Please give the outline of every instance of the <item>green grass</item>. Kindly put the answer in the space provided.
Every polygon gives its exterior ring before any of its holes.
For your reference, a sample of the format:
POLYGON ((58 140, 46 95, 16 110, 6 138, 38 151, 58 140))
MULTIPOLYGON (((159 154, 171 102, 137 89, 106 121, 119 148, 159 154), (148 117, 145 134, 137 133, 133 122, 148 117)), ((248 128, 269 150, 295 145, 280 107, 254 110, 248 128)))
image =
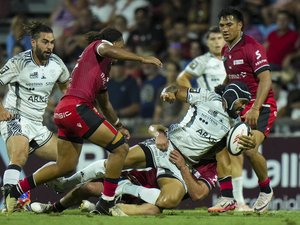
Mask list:
POLYGON ((19 212, 11 214, 0 214, 0 225, 43 225, 47 224, 56 225, 64 225, 62 224, 71 225, 161 225, 194 225, 198 224, 205 225, 219 225, 217 224, 226 225, 295 225, 300 224, 300 211, 273 211, 261 214, 253 213, 229 212, 220 214, 218 213, 209 214, 206 209, 198 209, 194 210, 167 210, 162 214, 158 216, 143 216, 121 217, 114 217, 94 215, 86 213, 82 213, 78 210, 68 210, 60 214, 35 214, 31 212, 19 212))

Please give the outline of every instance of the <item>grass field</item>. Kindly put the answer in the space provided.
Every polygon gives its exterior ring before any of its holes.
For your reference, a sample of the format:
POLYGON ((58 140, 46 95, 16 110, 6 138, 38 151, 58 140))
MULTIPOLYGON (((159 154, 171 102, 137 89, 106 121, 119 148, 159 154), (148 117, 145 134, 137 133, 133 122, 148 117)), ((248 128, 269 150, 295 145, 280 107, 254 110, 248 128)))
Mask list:
POLYGON ((62 224, 71 225, 175 225, 193 225, 197 224, 210 225, 216 225, 220 224, 225 225, 295 225, 300 224, 300 211, 272 211, 262 214, 235 212, 229 212, 220 214, 216 213, 212 214, 207 213, 207 209, 198 209, 194 210, 170 210, 164 211, 164 213, 158 216, 144 216, 122 217, 113 217, 93 215, 86 213, 82 213, 78 210, 68 210, 60 214, 35 214, 31 212, 20 212, 8 215, 6 214, 0 214, 0 225, 43 225, 47 224, 56 225, 64 225, 62 224))

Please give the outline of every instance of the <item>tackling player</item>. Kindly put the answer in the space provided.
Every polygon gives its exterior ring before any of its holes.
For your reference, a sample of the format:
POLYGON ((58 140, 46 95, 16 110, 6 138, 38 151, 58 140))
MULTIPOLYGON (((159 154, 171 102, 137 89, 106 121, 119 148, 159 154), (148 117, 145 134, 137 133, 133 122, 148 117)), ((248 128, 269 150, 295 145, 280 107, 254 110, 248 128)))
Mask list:
POLYGON ((161 67, 162 65, 159 59, 152 56, 141 56, 124 49, 124 41, 120 32, 113 28, 106 28, 99 32, 92 32, 88 33, 88 38, 89 44, 85 49, 79 58, 72 73, 72 81, 65 94, 56 107, 54 115, 54 121, 58 128, 58 157, 56 163, 45 165, 33 174, 12 187, 7 191, 6 202, 10 213, 16 204, 16 200, 22 193, 34 188, 39 185, 48 181, 64 175, 69 172, 73 171, 77 164, 82 147, 83 141, 85 139, 104 148, 110 152, 107 160, 103 194, 99 200, 98 209, 103 214, 110 214, 110 208, 114 207, 115 190, 117 186, 124 161, 128 151, 128 146, 125 139, 130 137, 128 130, 124 128, 113 109, 108 96, 107 85, 112 60, 129 60, 152 64, 161 67), (99 107, 103 115, 95 107, 99 107))

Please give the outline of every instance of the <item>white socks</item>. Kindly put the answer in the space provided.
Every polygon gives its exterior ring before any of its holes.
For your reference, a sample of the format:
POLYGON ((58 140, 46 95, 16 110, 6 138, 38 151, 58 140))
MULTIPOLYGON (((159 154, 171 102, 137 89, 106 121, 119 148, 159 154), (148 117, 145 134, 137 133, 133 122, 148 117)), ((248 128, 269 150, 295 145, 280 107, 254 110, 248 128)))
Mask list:
POLYGON ((159 189, 155 188, 148 188, 141 186, 140 186, 133 184, 129 183, 124 185, 122 193, 132 195, 141 199, 151 204, 155 205, 156 202, 161 192, 159 189))
POLYGON ((240 177, 232 178, 233 192, 234 199, 236 200, 239 205, 244 205, 245 203, 245 202, 243 194, 243 178, 242 176, 240 177))
POLYGON ((104 158, 103 160, 99 160, 92 163, 88 166, 81 170, 77 172, 71 176, 67 178, 64 178, 63 181, 67 187, 73 187, 76 185, 80 183, 84 183, 93 179, 102 178, 104 177, 105 169, 105 164, 104 166, 105 160, 104 158))
POLYGON ((17 184, 20 178, 20 171, 19 171, 15 169, 9 169, 5 170, 3 177, 3 185, 8 184, 17 184))

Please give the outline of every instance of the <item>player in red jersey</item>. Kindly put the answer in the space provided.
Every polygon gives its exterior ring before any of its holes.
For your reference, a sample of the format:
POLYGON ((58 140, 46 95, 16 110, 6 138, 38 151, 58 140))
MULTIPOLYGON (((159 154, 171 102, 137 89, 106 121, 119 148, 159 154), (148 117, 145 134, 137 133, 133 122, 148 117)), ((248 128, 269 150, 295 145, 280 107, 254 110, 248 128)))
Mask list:
MULTIPOLYGON (((266 160, 258 151, 259 146, 269 134, 276 117, 277 110, 276 103, 271 87, 272 82, 271 78, 270 67, 266 55, 264 47, 251 37, 242 33, 243 25, 243 16, 241 12, 233 8, 230 8, 222 10, 219 14, 219 26, 227 45, 225 45, 222 51, 223 59, 227 75, 224 84, 234 81, 241 81, 248 85, 252 98, 250 102, 241 114, 241 118, 252 127, 257 144, 255 148, 244 152, 244 154, 249 160, 258 178, 258 182, 260 189, 260 193, 258 198, 253 207, 254 211, 261 212, 267 210, 273 194, 268 175, 266 160)), ((222 196, 217 204, 208 210, 213 212, 222 210, 224 204, 227 200, 232 198, 232 185, 230 176, 231 172, 226 170, 220 171, 218 169, 219 180, 222 196)), ((218 164, 223 164, 225 168, 228 163, 225 157, 218 157, 218 164)))
POLYGON ((7 204, 16 205, 16 200, 20 194, 34 188, 38 185, 64 175, 69 172, 74 170, 78 161, 84 139, 85 139, 104 148, 110 152, 107 160, 103 194, 99 200, 97 208, 100 213, 110 215, 109 209, 114 206, 114 202, 115 190, 118 184, 119 178, 124 161, 128 151, 128 146, 125 139, 130 137, 128 130, 124 128, 113 109, 108 96, 107 89, 107 85, 111 63, 114 60, 127 60, 138 61, 142 63, 151 64, 161 67, 162 64, 160 60, 152 56, 147 56, 143 57, 124 49, 124 41, 121 34, 118 30, 111 28, 106 28, 99 32, 89 32, 88 37, 89 44, 85 49, 79 58, 72 73, 72 80, 67 92, 56 107, 54 115, 54 120, 58 128, 58 157, 56 163, 46 165, 11 188, 8 199, 7 204), (98 105, 103 115, 96 109, 98 105))

